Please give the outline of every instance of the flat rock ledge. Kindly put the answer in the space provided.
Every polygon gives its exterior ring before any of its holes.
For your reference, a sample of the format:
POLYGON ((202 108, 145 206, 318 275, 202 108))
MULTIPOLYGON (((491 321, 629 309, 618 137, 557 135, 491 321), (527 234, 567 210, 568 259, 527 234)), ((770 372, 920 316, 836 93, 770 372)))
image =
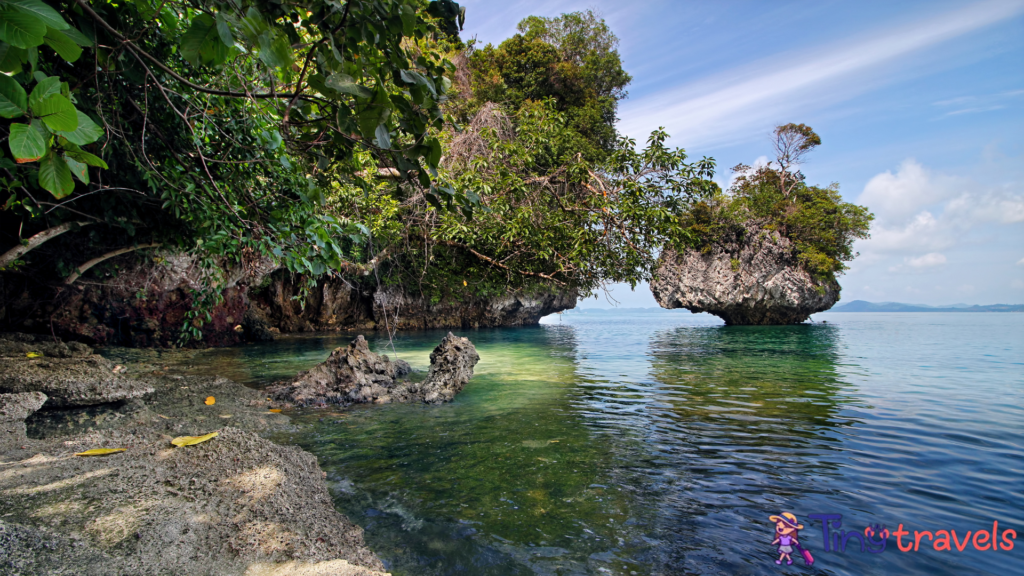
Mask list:
POLYGON ((267 389, 268 395, 276 401, 302 406, 348 405, 362 403, 421 402, 440 403, 452 400, 471 378, 479 356, 473 344, 466 337, 457 337, 450 332, 430 355, 431 365, 426 378, 419 383, 407 377, 412 373, 409 364, 401 360, 391 361, 387 355, 379 355, 370 351, 366 340, 361 334, 347 346, 335 349, 326 361, 298 375, 292 382, 276 385, 267 389))
POLYGON ((40 392, 46 395, 46 408, 57 408, 96 405, 142 397, 153 392, 152 386, 138 379, 121 374, 118 367, 108 360, 93 353, 92 349, 80 343, 65 343, 44 340, 30 335, 6 334, 0 339, 0 393, 40 392))
POLYGON ((663 253, 651 287, 652 293, 662 308, 685 308, 695 313, 708 312, 721 318, 729 325, 772 325, 795 324, 807 320, 812 314, 830 309, 839 299, 840 287, 836 281, 820 281, 812 277, 799 263, 792 243, 776 231, 748 223, 743 225, 743 233, 733 242, 713 246, 707 253, 690 249, 680 252, 666 249, 663 253))
POLYGON ((38 409, 50 401, 39 391, 0 395, 0 574, 85 576, 175 574, 232 576, 383 576, 384 564, 364 545, 362 529, 337 512, 316 457, 296 447, 277 445, 257 434, 290 422, 284 414, 269 412, 265 394, 223 378, 180 375, 154 365, 129 365, 126 371, 154 392, 145 397, 99 405, 38 409), (219 436, 198 445, 176 448, 169 443, 174 436, 203 434, 217 430, 219 436), (123 448, 127 451, 100 457, 75 457, 74 453, 96 448, 123 448))

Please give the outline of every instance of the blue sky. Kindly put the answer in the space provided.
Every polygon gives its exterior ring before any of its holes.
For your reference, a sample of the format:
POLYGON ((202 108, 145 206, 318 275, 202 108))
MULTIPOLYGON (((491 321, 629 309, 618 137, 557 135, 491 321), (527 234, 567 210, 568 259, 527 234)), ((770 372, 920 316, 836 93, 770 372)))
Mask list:
MULTIPOLYGON (((496 43, 514 34, 517 22, 530 14, 549 16, 592 7, 602 15, 618 36, 625 69, 634 76, 628 98, 620 104, 618 130, 642 142, 650 131, 662 125, 692 157, 710 156, 718 160, 720 182, 727 184, 731 165, 763 161, 770 150, 768 134, 774 125, 792 122, 809 123, 824 140, 802 168, 811 184, 839 183, 845 199, 866 205, 877 215, 871 239, 857 243, 861 255, 841 279, 844 300, 898 301, 931 304, 972 303, 1024 303, 1024 0, 951 1, 714 1, 613 2, 608 0, 503 2, 468 0, 465 37, 496 43)), ((612 294, 623 306, 657 306, 645 285, 633 292, 617 285, 612 294)), ((585 307, 609 307, 604 296, 580 304, 585 307)))

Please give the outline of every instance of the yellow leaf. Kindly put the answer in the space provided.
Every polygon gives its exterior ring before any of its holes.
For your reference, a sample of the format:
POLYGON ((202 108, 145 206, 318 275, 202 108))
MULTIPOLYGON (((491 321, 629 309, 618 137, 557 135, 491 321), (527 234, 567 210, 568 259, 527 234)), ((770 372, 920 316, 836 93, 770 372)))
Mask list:
POLYGON ((468 284, 466 280, 464 280, 464 286, 468 286, 468 284))
POLYGON ((205 404, 207 405, 211 405, 215 404, 215 398, 212 396, 210 396, 205 399, 205 404))
POLYGON ((30 352, 26 353, 26 358, 34 358, 43 357, 43 354, 39 352, 30 352))
POLYGON ((282 409, 269 409, 269 412, 274 413, 281 413, 282 411, 282 409))
POLYGON ((126 451, 126 448, 100 448, 96 449, 92 449, 82 452, 73 454, 76 456, 86 457, 91 456, 103 456, 126 451))
POLYGON ((219 435, 218 432, 213 432, 202 436, 186 436, 174 438, 171 442, 174 445, 180 447, 198 444, 209 440, 219 435))

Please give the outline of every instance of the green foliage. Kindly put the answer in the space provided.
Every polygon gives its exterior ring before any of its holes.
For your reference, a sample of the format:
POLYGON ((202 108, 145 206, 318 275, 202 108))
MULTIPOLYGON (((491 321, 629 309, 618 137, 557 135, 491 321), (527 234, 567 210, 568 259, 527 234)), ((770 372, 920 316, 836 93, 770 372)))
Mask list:
POLYGON ((569 138, 554 163, 564 163, 571 155, 580 154, 588 161, 600 161, 613 151, 617 144, 617 134, 614 127, 617 102, 626 96, 624 89, 632 78, 621 68, 621 61, 616 48, 618 40, 605 23, 589 11, 564 14, 556 18, 530 17, 519 23, 520 32, 496 47, 488 45, 471 53, 469 65, 472 73, 473 113, 486 102, 500 103, 514 112, 527 103, 550 99, 565 117, 569 138))
POLYGON ((683 226, 690 230, 691 247, 708 250, 713 243, 732 240, 741 233, 736 224, 749 221, 767 230, 775 230, 792 241, 799 261, 812 275, 821 280, 830 280, 847 269, 846 263, 854 258, 853 241, 867 237, 873 216, 867 208, 843 201, 837 183, 827 187, 806 185, 801 173, 790 173, 783 179, 777 170, 769 167, 754 169, 741 165, 734 168, 739 174, 727 195, 721 195, 711 201, 693 206, 683 220, 683 226), (787 182, 788 193, 783 193, 782 182, 787 182))

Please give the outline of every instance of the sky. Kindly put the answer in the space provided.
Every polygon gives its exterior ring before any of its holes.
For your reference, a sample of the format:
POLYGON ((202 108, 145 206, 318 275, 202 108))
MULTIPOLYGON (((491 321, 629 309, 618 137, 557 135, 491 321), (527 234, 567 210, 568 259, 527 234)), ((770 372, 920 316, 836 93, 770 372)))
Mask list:
MULTIPOLYGON (((663 126, 672 136, 671 144, 685 149, 691 158, 713 157, 719 168, 718 182, 728 184, 730 166, 767 161, 770 151, 769 134, 774 126, 791 122, 810 124, 823 140, 801 168, 810 184, 839 183, 844 199, 867 206, 875 215, 870 239, 856 242, 859 255, 841 278, 842 300, 893 301, 934 305, 1024 303, 1024 0, 952 1, 684 1, 524 1, 463 0, 467 13, 463 37, 496 44, 514 34, 517 22, 529 15, 553 16, 587 8, 600 13, 620 40, 619 51, 633 82, 619 108, 618 130, 642 143, 651 131, 663 126)), ((657 307, 646 284, 634 290, 616 284, 609 295, 582 301, 580 307, 657 307)))

